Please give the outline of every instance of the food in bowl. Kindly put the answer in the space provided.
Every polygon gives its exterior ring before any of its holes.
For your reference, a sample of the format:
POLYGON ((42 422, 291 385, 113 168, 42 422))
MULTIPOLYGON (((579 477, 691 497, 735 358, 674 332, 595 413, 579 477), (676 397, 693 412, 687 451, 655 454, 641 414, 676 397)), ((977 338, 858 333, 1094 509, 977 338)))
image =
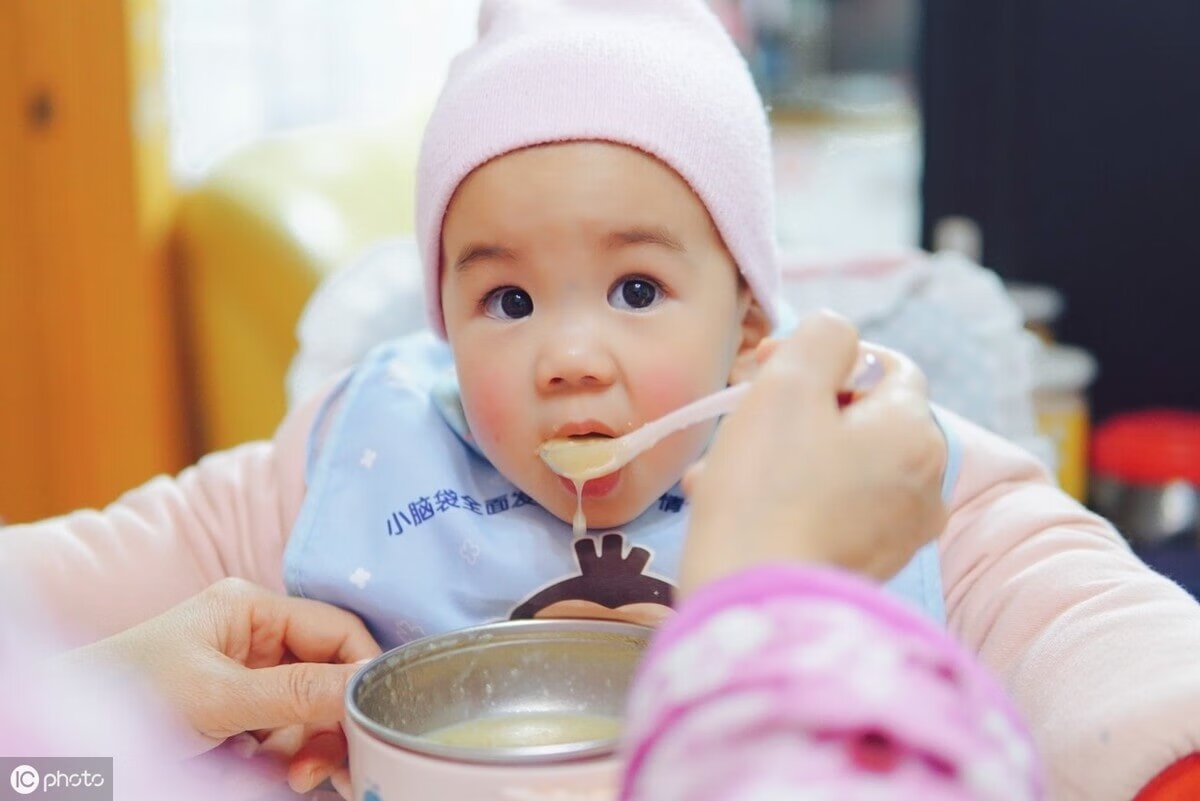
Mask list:
POLYGON ((618 718, 607 715, 568 713, 525 713, 483 717, 452 725, 424 734, 425 738, 440 745, 474 748, 507 748, 556 745, 617 739, 622 724, 618 718))

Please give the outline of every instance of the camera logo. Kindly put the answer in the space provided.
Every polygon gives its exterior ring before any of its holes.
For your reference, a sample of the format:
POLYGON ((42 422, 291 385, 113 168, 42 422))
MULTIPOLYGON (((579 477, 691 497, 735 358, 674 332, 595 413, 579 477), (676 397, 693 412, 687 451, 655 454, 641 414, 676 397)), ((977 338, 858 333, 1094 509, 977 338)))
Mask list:
POLYGON ((20 795, 27 795, 32 793, 37 790, 40 784, 40 776, 37 770, 30 766, 22 764, 16 767, 12 772, 10 776, 10 783, 13 790, 20 795))

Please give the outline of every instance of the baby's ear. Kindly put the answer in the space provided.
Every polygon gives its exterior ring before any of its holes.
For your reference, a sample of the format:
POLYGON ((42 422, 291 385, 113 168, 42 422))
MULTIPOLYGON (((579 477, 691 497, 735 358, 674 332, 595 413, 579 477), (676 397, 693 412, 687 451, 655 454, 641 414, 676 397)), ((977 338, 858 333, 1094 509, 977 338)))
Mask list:
POLYGON ((771 324, 765 312, 748 288, 744 288, 745 296, 741 325, 741 339, 735 357, 729 380, 730 385, 751 380, 759 367, 756 357, 756 348, 770 334, 771 324))

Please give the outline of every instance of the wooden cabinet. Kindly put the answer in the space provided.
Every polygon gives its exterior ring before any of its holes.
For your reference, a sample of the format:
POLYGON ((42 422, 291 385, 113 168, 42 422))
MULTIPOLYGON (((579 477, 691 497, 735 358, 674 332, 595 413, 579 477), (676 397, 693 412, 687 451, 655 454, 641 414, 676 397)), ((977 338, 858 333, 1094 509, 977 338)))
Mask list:
POLYGON ((0 5, 0 515, 10 522, 34 519, 85 506, 102 505, 159 472, 178 470, 186 460, 176 329, 166 251, 173 199, 167 168, 165 107, 162 94, 157 5, 151 0, 8 0, 0 5))

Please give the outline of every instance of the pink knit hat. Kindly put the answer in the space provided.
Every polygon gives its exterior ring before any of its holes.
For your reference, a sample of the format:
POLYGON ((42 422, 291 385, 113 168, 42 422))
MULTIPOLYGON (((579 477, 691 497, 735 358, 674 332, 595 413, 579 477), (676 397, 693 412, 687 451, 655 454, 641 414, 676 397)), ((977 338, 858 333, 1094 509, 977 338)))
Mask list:
POLYGON ((473 170, 502 154, 534 145, 565 141, 602 140, 632 146, 655 156, 682 176, 701 199, 751 289, 773 323, 778 321, 779 269, 775 249, 772 169, 767 118, 744 60, 704 0, 482 0, 478 42, 455 58, 424 135, 417 171, 416 232, 425 270, 427 311, 432 330, 445 337, 440 294, 442 225, 447 206, 456 188, 473 170))

